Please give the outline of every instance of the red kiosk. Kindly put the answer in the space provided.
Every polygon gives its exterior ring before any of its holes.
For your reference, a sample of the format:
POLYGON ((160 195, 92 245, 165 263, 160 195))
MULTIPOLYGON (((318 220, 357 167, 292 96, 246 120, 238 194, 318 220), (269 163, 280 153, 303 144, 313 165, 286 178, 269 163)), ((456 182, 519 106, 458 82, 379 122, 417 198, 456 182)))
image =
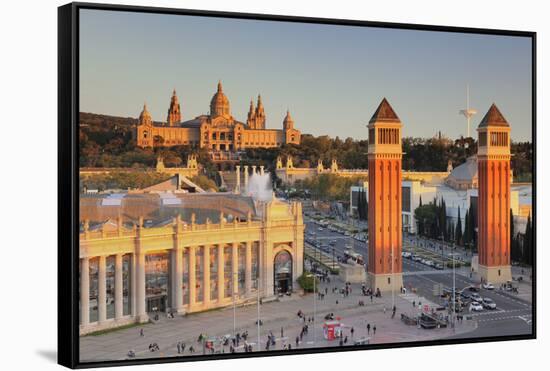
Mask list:
POLYGON ((339 320, 332 320, 330 321, 326 321, 323 326, 323 330, 324 338, 329 341, 334 340, 340 337, 342 332, 342 326, 339 320))

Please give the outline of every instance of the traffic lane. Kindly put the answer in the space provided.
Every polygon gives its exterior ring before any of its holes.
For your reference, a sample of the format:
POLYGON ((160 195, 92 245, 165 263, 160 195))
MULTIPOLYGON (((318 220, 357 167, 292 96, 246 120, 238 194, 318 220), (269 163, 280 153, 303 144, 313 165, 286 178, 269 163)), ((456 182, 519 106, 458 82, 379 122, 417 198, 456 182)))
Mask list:
MULTIPOLYGON (((433 296, 434 285, 439 283, 443 284, 444 288, 451 289, 453 285, 452 273, 449 274, 425 275, 420 274, 411 276, 404 276, 404 284, 408 289, 409 285, 417 289, 417 293, 427 298, 440 304, 444 302, 443 298, 433 296)), ((511 298, 501 294, 497 291, 481 289, 479 293, 481 297, 487 297, 493 300, 497 306, 496 310, 510 311, 513 310, 532 310, 532 306, 528 303, 516 298, 511 298)), ((456 286, 457 290, 461 290, 474 283, 467 278, 460 275, 456 275, 456 286)), ((467 291, 468 294, 472 292, 467 291)), ((491 310, 486 311, 491 312, 491 310)))
MULTIPOLYGON (((366 261, 368 258, 368 244, 365 242, 357 240, 350 236, 346 236, 335 231, 332 231, 327 228, 321 227, 322 231, 319 230, 319 226, 311 221, 306 223, 308 233, 309 232, 315 232, 314 241, 316 238, 318 242, 329 245, 329 252, 331 253, 334 247, 335 255, 338 256, 343 257, 345 251, 348 245, 352 245, 354 251, 362 255, 366 261), (334 246, 330 246, 329 244, 331 240, 337 241, 334 246)), ((403 271, 407 272, 414 271, 435 271, 436 269, 427 265, 404 258, 403 260, 403 271)))
POLYGON ((482 320, 478 321, 478 326, 474 331, 449 337, 446 339, 468 339, 482 337, 514 336, 517 335, 528 335, 532 334, 532 324, 528 323, 528 318, 525 316, 518 315, 516 316, 512 316, 508 318, 496 318, 492 320, 488 319, 484 321, 482 320))

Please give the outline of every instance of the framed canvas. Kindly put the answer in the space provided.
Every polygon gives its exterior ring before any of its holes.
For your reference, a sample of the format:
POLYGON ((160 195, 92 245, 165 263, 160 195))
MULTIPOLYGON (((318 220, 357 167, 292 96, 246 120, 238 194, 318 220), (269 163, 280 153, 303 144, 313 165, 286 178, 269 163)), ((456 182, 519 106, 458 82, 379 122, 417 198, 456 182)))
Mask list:
POLYGON ((536 150, 536 36, 534 32, 482 29, 99 4, 71 3, 59 8, 59 124, 59 272, 59 364, 73 368, 376 349, 536 338, 536 150))

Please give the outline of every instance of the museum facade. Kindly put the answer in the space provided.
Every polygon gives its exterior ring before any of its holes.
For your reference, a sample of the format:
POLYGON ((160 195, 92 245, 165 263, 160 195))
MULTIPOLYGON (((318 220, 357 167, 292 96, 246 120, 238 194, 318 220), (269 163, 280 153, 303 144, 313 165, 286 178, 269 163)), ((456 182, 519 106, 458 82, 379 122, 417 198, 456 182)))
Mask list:
POLYGON ((293 120, 288 110, 282 122, 282 129, 266 129, 266 116, 261 96, 258 95, 256 106, 251 100, 246 122, 237 121, 231 114, 229 99, 224 93, 221 82, 219 82, 216 92, 211 100, 209 114, 199 116, 187 121, 182 121, 181 105, 174 89, 168 111, 166 123, 160 125, 153 122, 152 117, 145 104, 139 117, 136 132, 136 142, 138 147, 167 147, 181 145, 187 145, 199 148, 205 148, 212 152, 235 152, 244 150, 248 148, 269 148, 278 147, 284 144, 300 144, 301 134, 299 130, 295 129, 293 120))
POLYGON ((162 192, 155 193, 82 196, 80 204, 80 335, 130 324, 147 322, 152 314, 167 312, 178 314, 191 313, 264 299, 297 289, 296 281, 303 271, 303 237, 304 229, 301 204, 297 202, 287 203, 274 199, 268 202, 258 202, 249 197, 229 194, 198 194, 162 192))

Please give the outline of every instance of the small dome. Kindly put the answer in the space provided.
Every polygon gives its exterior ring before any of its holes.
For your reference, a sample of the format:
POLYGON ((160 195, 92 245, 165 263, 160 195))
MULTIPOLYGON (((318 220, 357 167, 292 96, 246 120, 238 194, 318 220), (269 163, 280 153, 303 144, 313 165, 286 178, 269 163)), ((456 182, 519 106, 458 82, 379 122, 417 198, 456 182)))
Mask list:
POLYGON ((143 109, 139 117, 139 124, 142 125, 151 125, 152 123, 152 117, 148 110, 147 109, 145 102, 143 108, 143 109))
POLYGON ((229 100, 223 92, 221 81, 218 84, 217 92, 214 95, 211 100, 210 108, 211 114, 213 117, 217 116, 230 115, 230 107, 229 100))

